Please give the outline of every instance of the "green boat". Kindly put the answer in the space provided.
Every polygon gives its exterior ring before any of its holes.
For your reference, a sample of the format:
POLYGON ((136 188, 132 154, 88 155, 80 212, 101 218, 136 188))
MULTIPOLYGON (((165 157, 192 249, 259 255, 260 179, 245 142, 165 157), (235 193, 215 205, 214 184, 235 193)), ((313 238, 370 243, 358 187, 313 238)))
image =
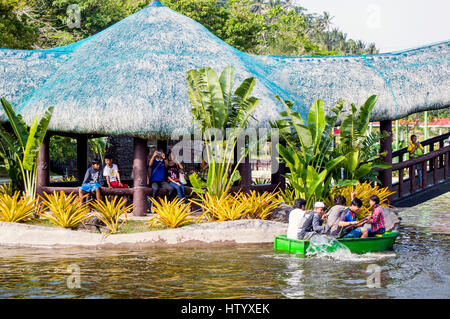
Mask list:
MULTIPOLYGON (((375 237, 359 238, 340 238, 336 240, 350 249, 351 252, 360 254, 369 252, 382 251, 392 249, 394 243, 398 235, 398 232, 387 232, 382 235, 376 235, 375 237)), ((309 246, 309 240, 299 240, 289 239, 284 235, 275 236, 274 245, 274 249, 277 251, 282 251, 297 254, 305 254, 309 246)))

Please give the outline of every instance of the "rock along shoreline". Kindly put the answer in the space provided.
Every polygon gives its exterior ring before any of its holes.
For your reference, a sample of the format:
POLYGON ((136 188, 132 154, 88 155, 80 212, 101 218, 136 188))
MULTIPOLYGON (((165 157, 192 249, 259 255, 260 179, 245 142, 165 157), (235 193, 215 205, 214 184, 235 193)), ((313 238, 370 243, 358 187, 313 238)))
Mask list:
POLYGON ((276 221, 251 219, 249 220, 242 220, 204 223, 191 225, 179 228, 128 234, 112 234, 106 237, 102 234, 71 230, 66 229, 15 223, 0 222, 0 245, 6 246, 50 248, 79 247, 124 248, 131 247, 136 248, 177 246, 181 247, 222 246, 241 244, 255 244, 272 243, 275 236, 286 233, 288 224, 276 221))

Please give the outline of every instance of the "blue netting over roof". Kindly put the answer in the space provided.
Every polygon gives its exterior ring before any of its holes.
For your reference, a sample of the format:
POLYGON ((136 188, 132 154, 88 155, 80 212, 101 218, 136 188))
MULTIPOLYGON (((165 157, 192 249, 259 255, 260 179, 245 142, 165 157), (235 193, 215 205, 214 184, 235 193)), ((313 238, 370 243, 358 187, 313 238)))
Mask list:
POLYGON ((322 57, 278 57, 249 55, 239 51, 219 39, 198 23, 160 4, 152 4, 94 36, 68 46, 46 50, 16 50, 0 49, 0 96, 6 97, 29 123, 35 114, 41 114, 49 105, 55 105, 55 110, 50 126, 51 131, 138 136, 146 138, 169 138, 173 129, 191 127, 190 105, 187 94, 186 73, 190 69, 211 66, 219 73, 226 65, 235 65, 235 85, 251 75, 258 78, 253 94, 261 100, 256 113, 254 126, 266 126, 268 121, 278 118, 282 105, 274 98, 276 94, 295 102, 295 108, 305 117, 313 101, 320 98, 331 108, 340 98, 361 105, 372 93, 380 96, 371 120, 397 119, 422 110, 448 107, 450 103, 449 61, 450 41, 421 48, 393 53, 364 56, 322 57))

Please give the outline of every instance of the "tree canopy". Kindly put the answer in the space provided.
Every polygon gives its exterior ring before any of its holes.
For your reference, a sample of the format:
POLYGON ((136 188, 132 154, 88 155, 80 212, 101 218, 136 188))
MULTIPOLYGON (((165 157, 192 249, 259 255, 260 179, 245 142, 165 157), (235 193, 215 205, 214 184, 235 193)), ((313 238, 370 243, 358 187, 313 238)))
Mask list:
MULTIPOLYGON (((374 43, 367 44, 359 40, 347 39, 347 35, 336 28, 330 30, 332 17, 326 12, 320 15, 307 13, 305 8, 293 5, 291 0, 162 0, 161 2, 170 8, 199 22, 224 41, 242 51, 254 54, 290 56, 317 55, 369 54, 378 52, 374 43)), ((97 33, 148 5, 151 0, 0 0, 0 47, 28 49, 49 48, 70 44, 97 33)))

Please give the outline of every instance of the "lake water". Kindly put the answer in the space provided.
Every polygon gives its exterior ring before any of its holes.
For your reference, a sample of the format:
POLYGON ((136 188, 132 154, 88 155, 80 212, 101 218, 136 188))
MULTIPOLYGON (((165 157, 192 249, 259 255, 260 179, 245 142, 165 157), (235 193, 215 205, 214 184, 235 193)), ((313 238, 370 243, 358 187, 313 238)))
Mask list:
POLYGON ((272 244, 205 248, 176 248, 127 250, 22 248, 0 247, 0 298, 450 298, 450 275, 449 252, 450 226, 450 192, 415 207, 401 210, 402 226, 393 251, 366 254, 362 255, 343 253, 302 258, 292 255, 274 252, 272 244))

